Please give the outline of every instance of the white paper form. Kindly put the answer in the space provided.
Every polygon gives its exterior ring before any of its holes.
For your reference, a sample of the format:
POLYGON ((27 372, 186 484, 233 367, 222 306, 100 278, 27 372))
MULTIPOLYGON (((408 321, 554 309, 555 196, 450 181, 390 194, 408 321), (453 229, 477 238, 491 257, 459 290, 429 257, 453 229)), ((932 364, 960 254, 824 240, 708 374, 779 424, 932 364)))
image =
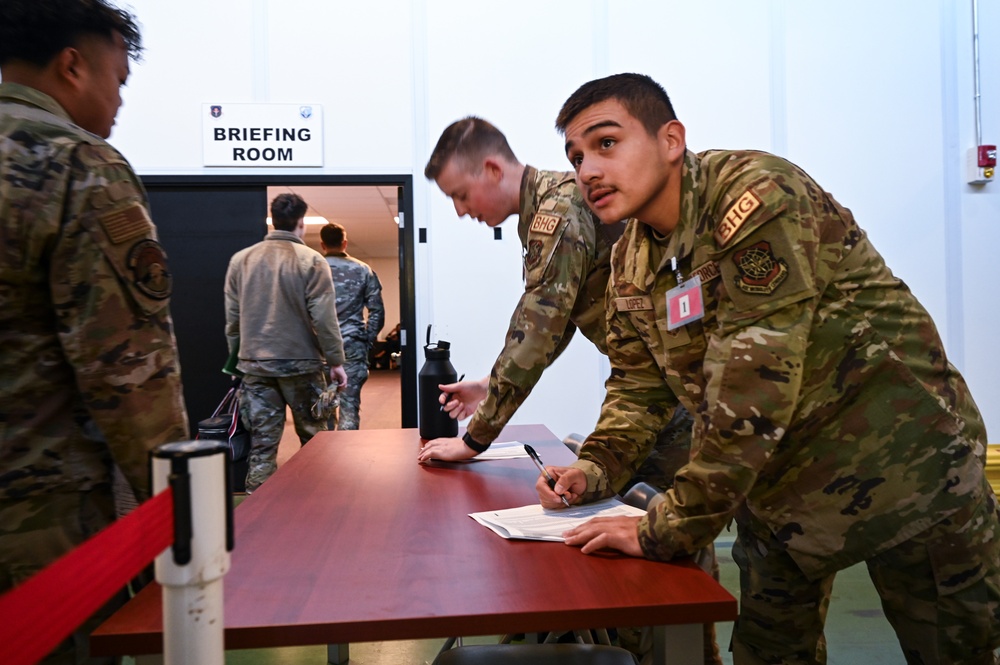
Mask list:
POLYGON ((467 460, 471 462, 506 459, 525 458, 529 457, 522 442, 517 441, 512 441, 508 442, 495 442, 486 450, 467 460))
POLYGON ((553 510, 545 509, 539 504, 497 511, 488 511, 468 514, 474 519, 505 539, 524 539, 563 542, 562 533, 596 517, 635 516, 645 515, 647 511, 622 503, 616 496, 608 499, 581 505, 575 505, 570 508, 553 510))

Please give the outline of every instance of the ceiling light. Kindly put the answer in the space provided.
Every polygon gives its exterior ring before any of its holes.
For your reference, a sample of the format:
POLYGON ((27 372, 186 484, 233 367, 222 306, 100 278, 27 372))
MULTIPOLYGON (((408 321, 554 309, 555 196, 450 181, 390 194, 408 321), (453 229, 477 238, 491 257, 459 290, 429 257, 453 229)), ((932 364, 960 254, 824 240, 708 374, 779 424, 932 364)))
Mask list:
MULTIPOLYGON (((304 220, 306 225, 326 225, 330 223, 329 220, 324 217, 320 216, 306 216, 304 220)), ((270 226, 272 225, 272 220, 269 216, 266 220, 267 225, 270 226)))

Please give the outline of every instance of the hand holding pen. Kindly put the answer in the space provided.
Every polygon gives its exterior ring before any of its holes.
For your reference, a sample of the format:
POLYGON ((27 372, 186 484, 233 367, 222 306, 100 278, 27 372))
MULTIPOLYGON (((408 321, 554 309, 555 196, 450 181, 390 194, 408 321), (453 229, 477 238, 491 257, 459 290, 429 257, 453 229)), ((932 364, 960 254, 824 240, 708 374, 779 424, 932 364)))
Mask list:
MULTIPOLYGON (((450 400, 454 393, 442 391, 442 395, 444 396, 444 400, 441 402, 440 411, 445 411, 445 406, 449 400, 450 400)), ((455 383, 456 385, 462 382, 465 377, 465 373, 463 373, 458 379, 455 383)))
MULTIPOLYGON (((545 469, 543 464, 535 450, 529 444, 524 444, 524 448, 542 475, 546 478, 546 482, 550 489, 554 490, 556 482, 545 469)), ((567 507, 571 507, 564 495, 559 495, 563 503, 567 507)))

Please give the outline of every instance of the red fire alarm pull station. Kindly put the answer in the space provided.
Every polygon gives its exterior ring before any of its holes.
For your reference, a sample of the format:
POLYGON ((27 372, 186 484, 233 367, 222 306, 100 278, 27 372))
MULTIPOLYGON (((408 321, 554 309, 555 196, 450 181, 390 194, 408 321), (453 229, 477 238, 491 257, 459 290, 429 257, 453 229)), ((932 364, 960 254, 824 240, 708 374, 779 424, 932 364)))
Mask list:
POLYGON ((996 167, 997 149, 995 145, 980 145, 978 148, 978 166, 983 167, 996 167))
POLYGON ((995 145, 979 145, 978 147, 969 149, 967 163, 967 180, 969 184, 984 184, 992 181, 995 177, 996 167, 997 150, 995 145))

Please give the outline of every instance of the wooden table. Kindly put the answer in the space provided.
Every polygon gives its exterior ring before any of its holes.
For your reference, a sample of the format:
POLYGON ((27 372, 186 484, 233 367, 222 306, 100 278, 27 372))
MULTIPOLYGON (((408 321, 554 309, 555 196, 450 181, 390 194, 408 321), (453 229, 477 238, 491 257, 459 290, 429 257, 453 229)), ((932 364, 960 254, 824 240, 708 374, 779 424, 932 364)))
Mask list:
MULTIPOLYGON (((468 517, 467 513, 526 505, 538 501, 534 486, 538 473, 528 458, 459 464, 417 465, 419 436, 416 429, 323 432, 314 438, 236 509, 233 564, 225 579, 225 648, 237 649, 516 633, 595 627, 652 625, 673 627, 658 631, 659 640, 670 640, 671 662, 701 662, 700 623, 734 620, 737 600, 694 565, 658 563, 612 553, 588 556, 558 543, 504 540, 468 517)), ((95 655, 160 653, 163 649, 159 585, 151 584, 93 633, 91 647, 95 655)), ((565 465, 574 459, 568 449, 543 426, 510 426, 498 440, 516 440, 532 444, 546 464, 565 465)))

